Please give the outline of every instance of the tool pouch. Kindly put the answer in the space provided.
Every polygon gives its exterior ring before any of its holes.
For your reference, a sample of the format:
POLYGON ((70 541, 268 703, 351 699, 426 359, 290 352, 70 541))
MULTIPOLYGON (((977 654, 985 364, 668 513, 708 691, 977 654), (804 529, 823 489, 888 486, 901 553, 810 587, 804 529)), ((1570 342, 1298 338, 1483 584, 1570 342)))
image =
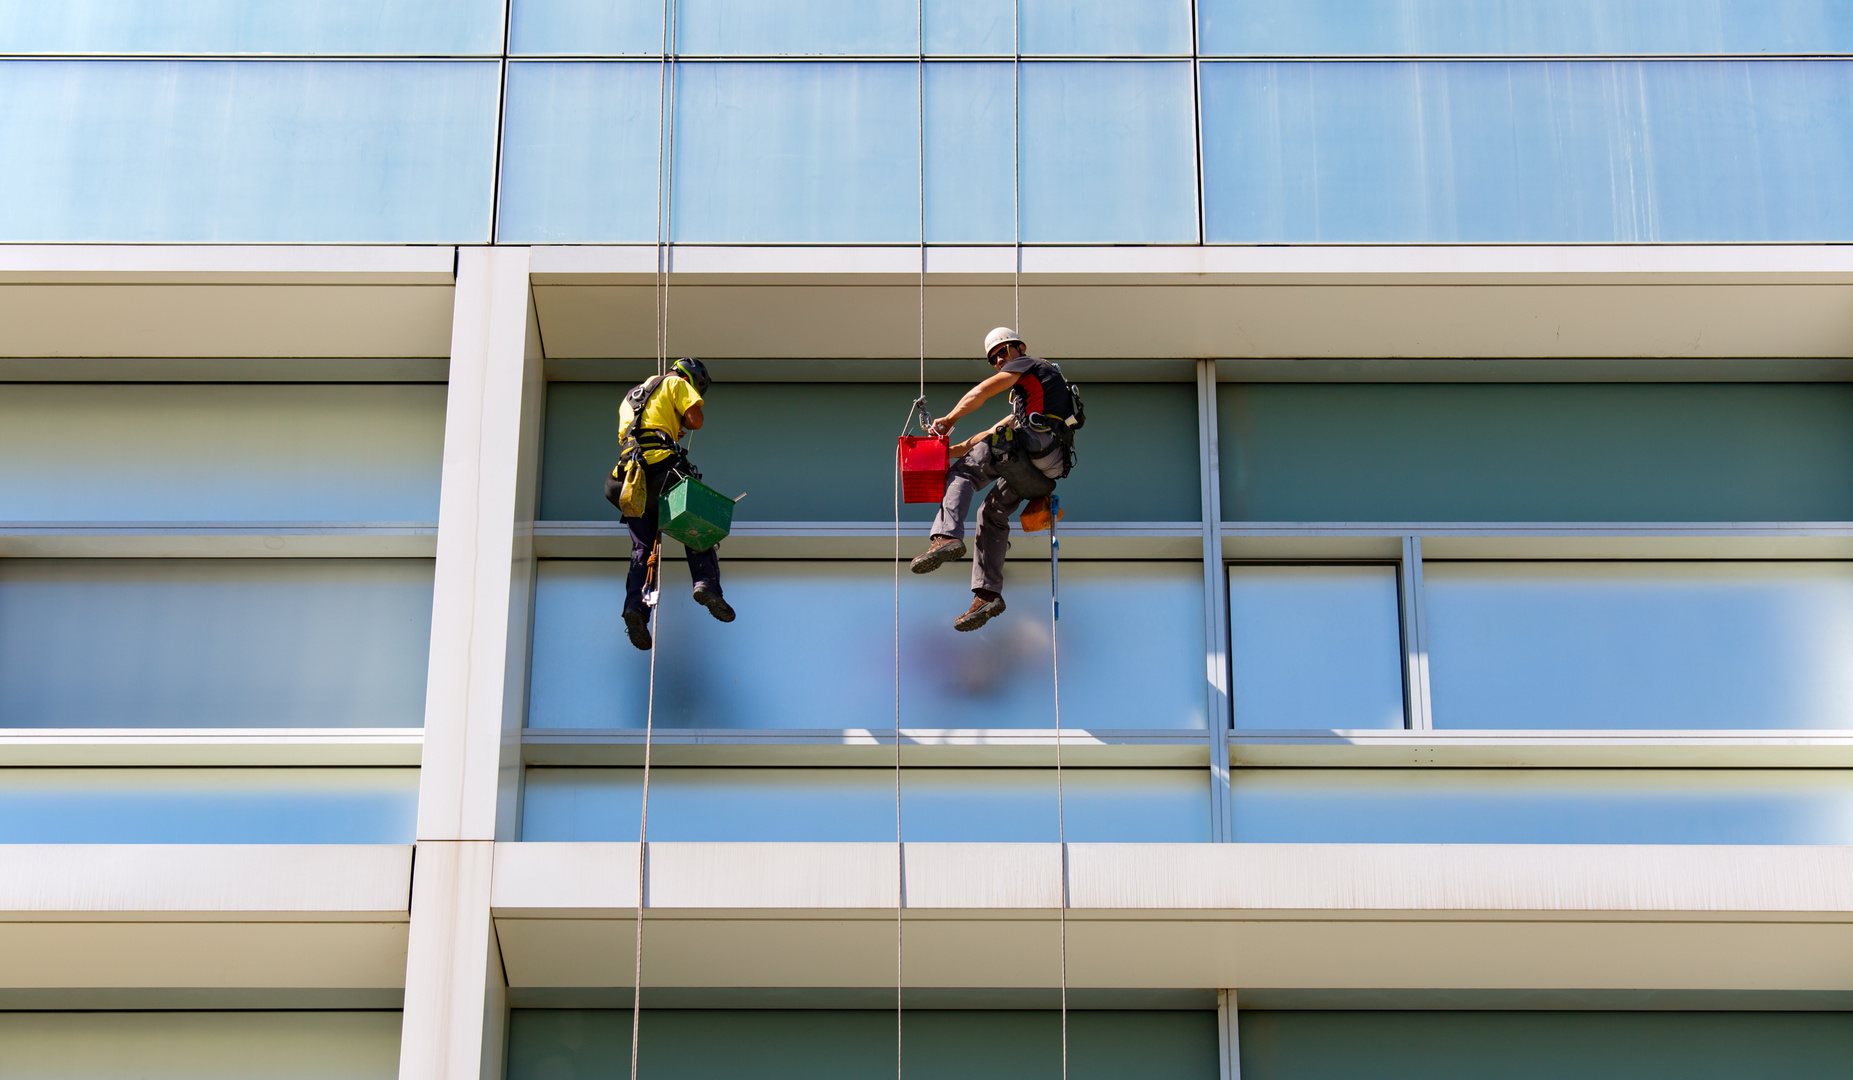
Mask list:
POLYGON ((640 454, 631 457, 626 463, 618 507, 622 516, 635 519, 643 517, 648 504, 648 485, 640 454))
MULTIPOLYGON (((1019 518, 1019 525, 1025 533, 1034 533, 1051 529, 1052 522, 1050 512, 1052 500, 1046 496, 1030 500, 1023 510, 1019 518)), ((1058 511, 1054 520, 1065 519, 1065 511, 1058 511)))

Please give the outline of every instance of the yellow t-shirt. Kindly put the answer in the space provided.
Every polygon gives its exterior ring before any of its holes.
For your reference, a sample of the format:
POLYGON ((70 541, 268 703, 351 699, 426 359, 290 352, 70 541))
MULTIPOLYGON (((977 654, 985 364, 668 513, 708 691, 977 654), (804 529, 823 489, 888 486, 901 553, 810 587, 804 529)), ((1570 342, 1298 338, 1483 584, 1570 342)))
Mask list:
MULTIPOLYGON (((682 438, 682 417, 691 407, 703 404, 703 398, 687 379, 677 374, 669 374, 645 405, 642 427, 666 432, 673 441, 682 438)), ((620 405, 619 422, 620 437, 629 430, 632 420, 632 413, 628 399, 620 405)), ((644 460, 648 463, 658 463, 668 458, 671 452, 666 450, 645 451, 644 460)))

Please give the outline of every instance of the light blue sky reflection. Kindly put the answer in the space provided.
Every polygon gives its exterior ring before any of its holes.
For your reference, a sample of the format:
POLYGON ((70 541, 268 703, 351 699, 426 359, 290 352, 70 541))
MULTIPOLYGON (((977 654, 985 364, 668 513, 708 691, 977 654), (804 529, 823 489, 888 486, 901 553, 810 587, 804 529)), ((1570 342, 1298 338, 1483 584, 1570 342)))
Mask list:
POLYGON ((1853 727, 1853 563, 1796 561, 1759 563, 1433 562, 1424 564, 1431 685, 1437 728, 1812 729, 1853 727))
POLYGON ((0 843, 322 843, 411 843, 415 838, 418 773, 417 768, 123 768, 89 769, 36 768, 0 770, 0 843))
POLYGON ((1233 727, 1251 729, 1314 728, 1341 729, 1404 727, 1404 712, 1397 572, 1395 566, 1233 566, 1229 568, 1233 727))
MULTIPOLYGON (((893 729, 894 717, 893 564, 886 562, 728 562, 723 558, 723 586, 740 617, 724 626, 689 601, 689 580, 679 550, 670 559, 660 617, 655 724, 667 728, 893 729)), ((1201 571, 1197 563, 1069 562, 1062 563, 1062 723, 1069 728, 1203 728, 1206 720, 1201 571)), ((958 633, 950 621, 970 604, 968 563, 957 563, 927 577, 901 573, 902 728, 1053 728, 1048 562, 1011 561, 1006 576, 1007 613, 976 632, 958 633)), ((626 642, 621 619, 624 562, 547 560, 541 563, 536 595, 528 726, 535 728, 638 728, 644 723, 649 657, 626 642)))
POLYGON ((1853 774, 1843 770, 1742 770, 1244 769, 1232 770, 1234 831, 1237 842, 1295 843, 1808 844, 1853 844, 1853 774))
MULTIPOLYGON (((895 839, 893 772, 885 769, 657 768, 651 774, 650 839, 663 841, 808 842, 881 842, 895 839)), ((1054 769, 907 769, 902 784, 903 838, 915 842, 1055 842, 1058 836, 1054 769)), ((1205 769, 1068 769, 1063 776, 1067 837, 1074 842, 1196 843, 1209 841, 1209 778, 1205 769)), ((637 839, 642 770, 605 768, 530 768, 526 775, 521 838, 530 841, 617 841, 637 839)))

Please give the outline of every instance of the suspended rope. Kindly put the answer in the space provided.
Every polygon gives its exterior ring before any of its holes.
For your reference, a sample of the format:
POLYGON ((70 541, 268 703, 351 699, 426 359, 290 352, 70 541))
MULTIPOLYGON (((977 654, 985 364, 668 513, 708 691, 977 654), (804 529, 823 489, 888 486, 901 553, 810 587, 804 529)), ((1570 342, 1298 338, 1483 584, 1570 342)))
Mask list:
MULTIPOLYGON (((668 250, 673 152, 674 80, 671 75, 675 42, 676 0, 664 0, 662 46, 659 61, 659 131, 656 180, 657 188, 656 245, 654 275, 655 370, 658 377, 667 373, 669 315, 668 250)), ((636 869, 636 903, 632 1025, 630 1055, 630 1080, 638 1078, 641 1013, 641 984, 644 954, 644 918, 647 888, 647 832, 653 738, 654 694, 660 619, 660 559, 662 538, 659 530, 647 562, 643 598, 650 611, 650 648, 639 833, 636 869)))

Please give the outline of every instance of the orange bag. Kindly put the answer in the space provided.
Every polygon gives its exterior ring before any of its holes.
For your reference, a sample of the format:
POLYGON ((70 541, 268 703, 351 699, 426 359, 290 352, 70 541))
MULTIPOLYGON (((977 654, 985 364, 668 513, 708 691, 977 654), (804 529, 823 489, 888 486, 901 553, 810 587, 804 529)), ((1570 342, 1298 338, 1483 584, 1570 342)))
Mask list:
MULTIPOLYGON (((1024 532, 1029 533, 1044 531, 1050 529, 1052 524, 1050 512, 1052 498, 1046 496, 1030 500, 1025 506, 1019 518, 1020 525, 1024 532)), ((1057 513, 1055 520, 1065 519, 1065 510, 1057 513)))

